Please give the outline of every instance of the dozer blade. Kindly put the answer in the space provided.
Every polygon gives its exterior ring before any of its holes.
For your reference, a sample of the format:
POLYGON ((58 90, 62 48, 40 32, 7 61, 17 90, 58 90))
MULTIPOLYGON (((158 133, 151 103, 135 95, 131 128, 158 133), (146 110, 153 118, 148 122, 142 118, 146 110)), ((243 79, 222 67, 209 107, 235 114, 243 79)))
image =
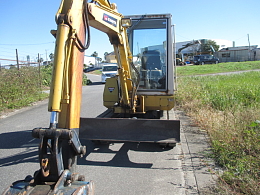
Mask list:
POLYGON ((130 142, 142 142, 165 143, 178 143, 180 140, 180 120, 170 120, 148 119, 136 119, 114 118, 81 118, 80 125, 81 123, 80 132, 80 138, 91 140, 117 141, 130 142))

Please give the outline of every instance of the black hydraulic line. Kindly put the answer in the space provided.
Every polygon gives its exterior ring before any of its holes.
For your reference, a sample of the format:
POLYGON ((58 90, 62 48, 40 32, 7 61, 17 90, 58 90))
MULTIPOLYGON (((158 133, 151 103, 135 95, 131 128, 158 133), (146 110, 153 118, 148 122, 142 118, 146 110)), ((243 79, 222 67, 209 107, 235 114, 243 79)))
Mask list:
MULTIPOLYGON (((83 6, 84 6, 83 17, 83 21, 85 26, 87 30, 86 29, 87 33, 87 41, 86 45, 84 45, 78 36, 76 32, 75 34, 76 40, 76 45, 81 52, 83 52, 87 49, 89 48, 90 44, 90 32, 89 23, 88 14, 88 10, 86 2, 85 2, 83 6)), ((72 24, 71 26, 70 22, 67 22, 67 23, 72 29, 72 24)))
POLYGON ((83 17, 84 23, 86 27, 87 31, 87 39, 86 43, 87 41, 86 45, 83 45, 83 44, 77 35, 77 34, 75 35, 77 39, 78 47, 79 48, 81 52, 83 52, 87 49, 89 48, 90 44, 90 29, 89 25, 88 12, 87 4, 85 2, 84 4, 84 10, 83 17))
POLYGON ((85 10, 84 14, 85 20, 84 20, 86 25, 87 31, 87 43, 84 50, 88 49, 90 45, 90 30, 89 26, 88 11, 87 4, 85 4, 85 10))

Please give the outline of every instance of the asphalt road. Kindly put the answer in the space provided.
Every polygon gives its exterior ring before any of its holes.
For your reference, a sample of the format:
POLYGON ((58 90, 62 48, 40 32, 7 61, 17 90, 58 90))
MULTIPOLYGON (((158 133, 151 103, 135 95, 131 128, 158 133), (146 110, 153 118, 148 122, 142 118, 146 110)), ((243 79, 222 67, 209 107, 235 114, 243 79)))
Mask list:
MULTIPOLYGON (((212 177, 207 171, 211 165, 206 162, 201 152, 207 150, 206 136, 196 128, 191 126, 188 118, 181 113, 177 115, 182 118, 182 142, 172 149, 163 149, 154 144, 134 143, 116 143, 108 145, 96 145, 89 141, 85 140, 81 140, 82 144, 87 146, 87 155, 82 158, 78 159, 78 172, 85 175, 87 181, 93 180, 95 183, 95 194, 123 195, 132 194, 143 195, 160 194, 164 195, 181 194, 201 194, 203 188, 212 183, 212 177)), ((22 179, 27 175, 31 175, 39 168, 38 159, 38 140, 31 137, 31 130, 36 127, 49 127, 49 114, 47 111, 47 101, 43 101, 31 107, 19 110, 0 119, 0 193, 13 182, 22 179)), ((100 76, 87 74, 89 79, 93 81, 92 85, 84 86, 83 89, 81 117, 96 117, 106 110, 102 103, 102 94, 104 85, 100 83, 100 76)))

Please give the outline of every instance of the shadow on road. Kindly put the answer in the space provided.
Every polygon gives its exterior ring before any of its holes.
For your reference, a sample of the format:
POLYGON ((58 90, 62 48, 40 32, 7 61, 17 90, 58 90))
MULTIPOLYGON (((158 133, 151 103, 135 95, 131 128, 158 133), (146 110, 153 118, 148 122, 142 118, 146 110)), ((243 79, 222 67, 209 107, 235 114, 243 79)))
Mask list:
POLYGON ((153 164, 151 163, 141 163, 131 162, 128 155, 128 151, 132 150, 133 151, 157 152, 162 152, 167 150, 168 149, 160 148, 158 144, 150 143, 131 143, 129 142, 123 143, 122 147, 117 151, 113 151, 113 150, 109 148, 115 143, 99 144, 95 144, 91 141, 87 140, 81 140, 82 145, 86 145, 87 147, 87 152, 86 157, 78 159, 78 164, 81 165, 103 166, 119 167, 136 168, 151 168, 153 164), (115 154, 112 160, 106 161, 96 161, 86 160, 87 158, 91 153, 99 153, 103 154, 108 153, 115 154))
POLYGON ((105 85, 101 82, 93 82, 90 84, 86 86, 89 86, 101 85, 105 85))
MULTIPOLYGON (((158 152, 162 152, 170 149, 161 148, 158 144, 150 143, 135 143, 131 142, 121 143, 120 147, 117 151, 113 148, 113 144, 120 144, 118 143, 100 144, 96 144, 91 141, 82 139, 81 140, 82 145, 87 145, 87 152, 86 157, 87 157, 92 153, 99 153, 102 157, 102 154, 109 153, 114 154, 112 159, 107 161, 99 161, 89 160, 88 158, 78 158, 78 164, 81 165, 106 166, 118 167, 141 168, 151 168, 153 164, 149 162, 145 163, 132 162, 129 158, 128 152, 131 151, 158 152)), ((38 163, 38 151, 39 139, 33 138, 31 134, 32 130, 23 130, 25 131, 20 131, 4 133, 0 134, 0 148, 7 151, 0 159, 0 167, 15 165, 21 163, 27 163, 29 162, 38 163), (5 149, 10 149, 10 154, 9 152, 5 149)), ((108 110, 100 115, 110 111, 108 110)))
MULTIPOLYGON (((158 152, 162 152, 167 150, 158 146, 160 145, 149 143, 131 143, 129 142, 123 143, 122 147, 117 151, 113 151, 110 147, 115 143, 103 144, 96 144, 91 141, 87 140, 81 140, 82 145, 87 145, 87 152, 86 157, 92 153, 99 153, 103 154, 108 153, 114 154, 113 159, 109 161, 96 161, 86 160, 86 158, 78 158, 78 164, 81 165, 106 166, 119 167, 142 168, 151 168, 153 164, 151 163, 141 163, 131 162, 128 155, 128 151, 132 150, 133 151, 158 152)), ((17 152, 13 151, 10 155, 6 155, 2 158, 0 158, 0 167, 9 166, 18 164, 23 163, 33 162, 38 163, 38 149, 39 139, 32 138, 31 134, 31 130, 27 130, 23 131, 6 133, 1 134, 0 139, 0 149, 17 149, 17 152)))
MULTIPOLYGON (((159 144, 151 143, 128 142, 124 142, 120 149, 117 151, 115 151, 111 149, 113 145, 113 144, 120 143, 122 144, 122 142, 112 142, 105 144, 101 144, 93 143, 92 141, 82 138, 81 140, 81 144, 86 146, 87 148, 87 152, 86 157, 82 158, 78 158, 78 164, 81 165, 103 166, 121 167, 138 168, 151 168, 153 164, 151 163, 141 163, 131 162, 128 155, 128 151, 133 151, 154 152, 161 152, 166 151, 171 149, 173 148, 164 148, 159 146, 159 144), (114 155, 112 159, 108 161, 100 161, 88 160, 88 156, 92 153, 100 153, 100 155, 107 153, 109 153, 114 154, 114 155)), ((108 109, 105 111, 96 117, 98 118, 114 118, 113 113, 111 109, 108 109)), ((80 129, 80 133, 79 138, 81 134, 82 133, 80 129)))
POLYGON ((11 151, 10 155, 8 155, 5 157, 0 158, 0 167, 13 165, 21 163, 34 162, 38 162, 38 148, 39 140, 35 139, 33 139, 31 134, 31 130, 24 130, 26 131, 22 131, 5 133, 0 134, 0 149, 16 149, 18 150, 16 154, 12 154, 16 152, 15 151, 11 151), (25 148, 25 152, 24 149, 21 152, 20 148, 25 148))

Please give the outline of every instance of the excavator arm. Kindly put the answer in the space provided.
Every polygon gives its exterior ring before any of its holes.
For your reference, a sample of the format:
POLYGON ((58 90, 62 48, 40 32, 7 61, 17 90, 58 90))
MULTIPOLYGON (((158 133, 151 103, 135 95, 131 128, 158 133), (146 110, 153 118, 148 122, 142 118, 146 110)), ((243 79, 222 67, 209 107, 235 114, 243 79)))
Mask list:
POLYGON ((81 98, 84 51, 88 46, 88 42, 86 45, 86 36, 89 32, 88 23, 87 3, 83 0, 62 0, 56 15, 57 30, 50 31, 56 39, 54 59, 52 82, 50 90, 48 109, 51 113, 49 128, 37 128, 32 131, 32 137, 40 139, 39 150, 39 158, 40 168, 34 174, 34 176, 28 176, 23 180, 14 182, 3 194, 94 194, 94 189, 93 182, 88 182, 84 181, 84 176, 80 175, 76 173, 76 166, 77 156, 82 156, 86 154, 86 147, 81 145, 78 135, 80 123, 80 114, 81 98))
POLYGON ((126 30, 129 25, 129 19, 123 19, 123 15, 116 11, 116 5, 112 4, 109 6, 104 6, 109 2, 105 1, 98 1, 95 3, 88 3, 89 22, 90 26, 91 26, 107 34, 109 38, 110 42, 113 46, 117 59, 119 78, 120 82, 121 94, 122 98, 120 103, 122 107, 126 107, 134 110, 134 104, 131 104, 131 99, 130 92, 133 91, 133 87, 132 76, 130 68, 130 63, 132 62, 132 58, 130 50, 128 45, 128 41, 127 37, 126 30))

